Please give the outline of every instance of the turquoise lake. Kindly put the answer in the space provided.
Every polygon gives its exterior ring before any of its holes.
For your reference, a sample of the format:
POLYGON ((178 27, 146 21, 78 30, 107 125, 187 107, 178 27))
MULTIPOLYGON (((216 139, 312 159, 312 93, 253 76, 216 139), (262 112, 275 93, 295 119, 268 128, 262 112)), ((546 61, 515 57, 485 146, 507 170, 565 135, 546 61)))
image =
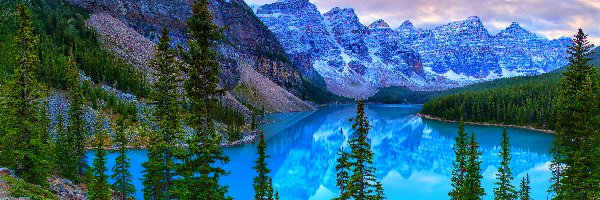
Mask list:
MULTIPOLYGON (((421 105, 366 105, 366 114, 373 126, 370 132, 371 142, 378 179, 382 182, 387 198, 393 200, 434 199, 449 199, 447 195, 451 189, 450 177, 454 155, 452 148, 457 130, 457 123, 449 123, 423 119, 414 115, 421 110, 421 105)), ((262 126, 266 136, 267 152, 271 157, 267 159, 274 185, 283 200, 330 199, 338 194, 335 177, 336 154, 339 148, 346 145, 349 135, 352 131, 349 119, 355 116, 355 105, 331 105, 312 112, 271 114, 267 116, 269 123, 262 126)), ((507 127, 512 147, 512 161, 510 166, 515 176, 514 185, 518 187, 518 182, 526 173, 530 176, 533 199, 546 199, 550 176, 549 165, 551 157, 548 153, 554 135, 533 131, 507 127)), ((229 186, 229 194, 235 199, 250 200, 253 194, 252 179, 256 174, 251 168, 256 157, 256 144, 247 144, 242 146, 223 149, 232 161, 224 167, 232 172, 220 182, 229 186)), ((483 152, 482 159, 483 186, 487 195, 485 199, 493 199, 493 191, 496 171, 501 161, 498 155, 502 127, 466 125, 466 129, 469 133, 474 132, 483 152)), ((137 190, 136 199, 143 199, 141 191, 142 163, 147 160, 145 150, 129 150, 132 166, 131 170, 137 190)), ((110 153, 108 167, 112 168, 116 154, 110 153)), ((88 152, 90 165, 93 153, 88 152)))

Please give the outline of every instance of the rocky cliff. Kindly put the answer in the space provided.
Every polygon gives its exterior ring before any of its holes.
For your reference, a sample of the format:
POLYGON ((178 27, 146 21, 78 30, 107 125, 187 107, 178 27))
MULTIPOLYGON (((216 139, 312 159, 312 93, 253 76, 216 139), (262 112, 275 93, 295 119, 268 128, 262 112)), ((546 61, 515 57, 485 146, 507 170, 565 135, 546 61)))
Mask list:
MULTIPOLYGON (((210 0, 210 8, 213 13, 214 23, 224 28, 224 39, 217 44, 221 66, 221 85, 230 91, 239 84, 241 76, 241 65, 250 66, 261 75, 275 83, 274 85, 295 95, 299 94, 302 89, 302 75, 288 58, 285 51, 274 34, 256 17, 250 7, 241 0, 210 0)), ((145 1, 123 0, 70 0, 73 4, 83 7, 92 12, 92 20, 97 15, 115 18, 151 41, 157 42, 157 35, 163 27, 169 27, 173 41, 173 46, 178 45, 186 46, 187 34, 186 20, 191 16, 191 6, 194 1, 184 0, 170 0, 166 1, 152 0, 145 1)), ((138 62, 144 64, 151 56, 141 55, 132 60, 147 60, 138 62)), ((140 44, 140 39, 120 42, 131 45, 140 44)), ((96 28, 98 32, 103 35, 101 28, 96 28)), ((309 106, 301 109, 311 109, 309 106)))
POLYGON ((256 16, 261 19, 278 38, 286 51, 308 77, 313 70, 325 78, 328 89, 337 94, 354 97, 363 97, 372 95, 378 88, 392 86, 405 86, 414 90, 440 90, 498 78, 525 75, 533 75, 551 71, 566 64, 566 50, 569 43, 569 38, 549 40, 531 33, 514 23, 505 30, 495 35, 489 33, 480 19, 474 16, 466 19, 430 29, 421 29, 414 27, 410 21, 406 21, 399 27, 393 30, 384 20, 378 20, 367 26, 361 24, 353 9, 347 8, 335 8, 323 14, 319 13, 316 7, 307 0, 280 0, 274 3, 255 7, 256 16))

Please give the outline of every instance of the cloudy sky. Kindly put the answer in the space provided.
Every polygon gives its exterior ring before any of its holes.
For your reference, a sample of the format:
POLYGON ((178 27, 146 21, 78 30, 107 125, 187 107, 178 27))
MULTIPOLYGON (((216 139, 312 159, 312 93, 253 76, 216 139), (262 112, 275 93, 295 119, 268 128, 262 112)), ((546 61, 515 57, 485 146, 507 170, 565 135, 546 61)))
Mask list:
MULTIPOLYGON (((524 28, 539 35, 552 39, 564 36, 573 36, 580 27, 589 35, 589 40, 596 45, 600 45, 600 0, 309 0, 316 5, 322 14, 334 7, 353 8, 363 24, 367 25, 378 19, 384 19, 391 27, 396 28, 405 20, 409 20, 418 28, 430 28, 448 23, 452 21, 463 20, 470 16, 479 16, 490 33, 494 34, 510 25, 513 21, 518 23, 524 28)), ((277 0, 244 0, 249 4, 263 4, 275 2, 277 0)))

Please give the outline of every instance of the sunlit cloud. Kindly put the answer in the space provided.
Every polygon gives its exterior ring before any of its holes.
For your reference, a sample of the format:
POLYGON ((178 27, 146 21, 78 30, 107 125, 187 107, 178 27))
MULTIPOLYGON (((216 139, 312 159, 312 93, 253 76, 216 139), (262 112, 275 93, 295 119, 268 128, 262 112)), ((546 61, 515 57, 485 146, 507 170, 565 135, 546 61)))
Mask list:
MULTIPOLYGON (((507 27, 513 22, 517 22, 524 28, 543 37, 554 39, 564 36, 570 37, 576 33, 578 28, 582 28, 589 36, 589 40, 596 45, 600 45, 600 1, 586 0, 563 0, 559 1, 543 0, 483 0, 477 1, 467 0, 370 0, 366 4, 364 0, 310 0, 311 3, 315 4, 322 13, 326 12, 335 7, 348 8, 353 8, 363 24, 367 25, 378 19, 383 19, 393 28, 398 27, 404 20, 409 20, 419 28, 430 28, 454 21, 465 19, 470 16, 479 16, 491 34, 495 34, 507 27)), ((261 4, 272 3, 277 0, 245 0, 250 4, 261 4)))

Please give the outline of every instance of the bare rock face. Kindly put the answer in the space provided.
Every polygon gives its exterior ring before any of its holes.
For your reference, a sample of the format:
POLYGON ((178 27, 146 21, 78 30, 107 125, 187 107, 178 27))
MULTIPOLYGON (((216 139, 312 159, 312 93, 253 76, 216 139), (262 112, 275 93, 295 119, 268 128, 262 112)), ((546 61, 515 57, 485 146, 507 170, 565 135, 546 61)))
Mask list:
MULTIPOLYGON (((255 17, 250 7, 243 0, 210 0, 210 8, 213 13, 214 23, 224 28, 225 39, 218 44, 219 57, 222 67, 221 79, 224 80, 223 85, 227 88, 233 88, 239 79, 239 68, 237 63, 243 62, 250 63, 254 69, 282 87, 297 93, 301 84, 300 73, 288 59, 286 53, 276 37, 259 19, 255 17)), ((105 13, 121 21, 144 36, 152 41, 157 42, 159 34, 163 27, 168 27, 171 33, 173 44, 186 46, 187 37, 187 28, 186 21, 192 14, 191 8, 193 0, 147 0, 143 1, 129 0, 70 0, 74 4, 85 8, 94 13, 105 13)))

